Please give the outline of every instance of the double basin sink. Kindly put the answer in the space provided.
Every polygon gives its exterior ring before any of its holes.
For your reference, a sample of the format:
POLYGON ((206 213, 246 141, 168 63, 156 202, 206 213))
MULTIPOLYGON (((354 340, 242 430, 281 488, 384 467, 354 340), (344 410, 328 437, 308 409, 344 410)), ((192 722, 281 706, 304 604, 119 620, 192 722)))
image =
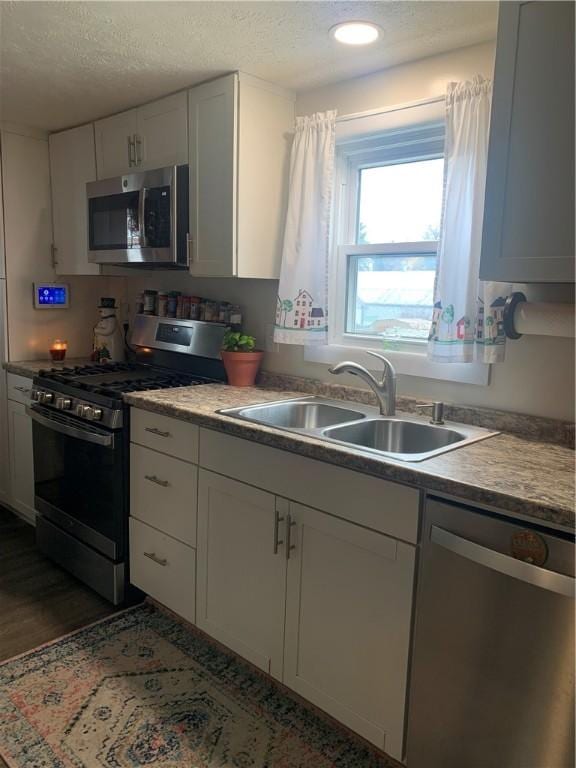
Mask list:
POLYGON ((354 403, 348 406, 339 401, 332 401, 316 397, 309 397, 219 410, 220 413, 245 421, 305 435, 346 446, 352 449, 404 461, 417 462, 498 434, 482 428, 459 424, 441 426, 429 424, 422 418, 407 416, 384 417, 374 408, 354 403))

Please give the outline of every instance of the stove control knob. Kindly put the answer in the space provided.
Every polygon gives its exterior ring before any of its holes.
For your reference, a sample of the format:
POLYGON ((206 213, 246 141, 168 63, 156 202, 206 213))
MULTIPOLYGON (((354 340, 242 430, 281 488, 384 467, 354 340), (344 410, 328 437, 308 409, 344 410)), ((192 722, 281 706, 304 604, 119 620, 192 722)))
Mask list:
POLYGON ((57 409, 62 410, 69 410, 71 407, 71 399, 63 397, 58 397, 55 404, 57 409))
POLYGON ((87 417, 87 411, 89 410, 89 406, 82 404, 78 404, 75 409, 75 412, 77 416, 82 417, 87 417))
POLYGON ((92 408, 92 421, 102 421, 102 408, 92 408))
POLYGON ((53 399, 53 395, 54 394, 46 392, 40 391, 37 394, 37 401, 42 404, 48 404, 52 403, 53 399))
POLYGON ((31 400, 34 401, 38 401, 39 397, 39 393, 40 394, 38 390, 33 389, 31 393, 31 400))

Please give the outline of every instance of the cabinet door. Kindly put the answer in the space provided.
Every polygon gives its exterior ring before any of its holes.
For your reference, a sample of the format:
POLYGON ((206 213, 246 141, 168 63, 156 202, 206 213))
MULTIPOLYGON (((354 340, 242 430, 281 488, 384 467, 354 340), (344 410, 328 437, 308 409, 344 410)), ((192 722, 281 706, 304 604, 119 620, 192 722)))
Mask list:
POLYGON ((291 548, 288 569, 284 680, 286 685, 398 759, 402 758, 408 659, 412 610, 415 547, 303 506, 291 503, 291 548))
POLYGON ((33 448, 32 437, 32 423, 30 417, 27 415, 23 404, 8 400, 8 422, 11 481, 11 506, 18 511, 31 522, 35 521, 34 496, 33 448))
POLYGON ((190 273, 196 276, 234 276, 236 272, 236 202, 237 152, 237 109, 238 77, 233 74, 196 87, 189 91, 190 230, 190 273))
POLYGON ((137 110, 133 109, 98 121, 94 124, 95 134, 97 171, 98 179, 105 179, 124 174, 130 172, 135 164, 135 148, 132 152, 132 160, 131 156, 130 143, 137 130, 137 110))
POLYGON ((2 171, 2 159, 0 154, 0 279, 5 279, 6 277, 5 241, 4 238, 4 211, 3 194, 2 171))
POLYGON ((139 170, 147 170, 188 163, 187 108, 187 92, 181 92, 144 106, 138 109, 137 121, 136 156, 139 170))
POLYGON ((130 582, 191 623, 195 622, 195 550, 184 544, 132 517, 129 522, 130 540, 130 582))
POLYGON ((197 550, 197 625, 210 635, 274 677, 282 679, 282 668, 286 567, 285 551, 282 545, 275 548, 275 497, 271 494, 200 469, 199 488, 197 550))
POLYGON ((53 134, 49 137, 50 165, 53 225, 56 266, 57 275, 90 275, 99 274, 100 270, 99 265, 89 263, 87 257, 87 218, 86 183, 96 179, 96 170, 94 132, 93 123, 64 132, 53 134))
MULTIPOLYGON (((6 358, 6 308, 5 281, 0 279, 0 503, 9 504, 10 488, 8 426, 7 401, 7 374, 1 367, 6 358)), ((0 250, 0 260, 2 255, 0 250)))
POLYGON ((499 23, 493 97, 480 277, 486 280, 521 282, 571 282, 574 278, 574 4, 566 2, 504 2, 499 4, 499 23))

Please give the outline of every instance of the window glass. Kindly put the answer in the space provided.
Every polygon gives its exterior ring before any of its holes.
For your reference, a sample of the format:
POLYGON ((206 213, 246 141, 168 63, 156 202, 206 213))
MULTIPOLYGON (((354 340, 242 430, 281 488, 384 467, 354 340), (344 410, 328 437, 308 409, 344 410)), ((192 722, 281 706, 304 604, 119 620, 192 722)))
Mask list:
POLYGON ((361 244, 433 241, 439 238, 443 180, 443 158, 366 167, 359 170, 358 211, 356 233, 356 243, 361 244))
POLYGON ((427 339, 432 313, 434 284, 436 268, 436 256, 432 254, 405 254, 348 255, 348 297, 346 319, 346 333, 368 335, 417 341, 423 341, 427 339))

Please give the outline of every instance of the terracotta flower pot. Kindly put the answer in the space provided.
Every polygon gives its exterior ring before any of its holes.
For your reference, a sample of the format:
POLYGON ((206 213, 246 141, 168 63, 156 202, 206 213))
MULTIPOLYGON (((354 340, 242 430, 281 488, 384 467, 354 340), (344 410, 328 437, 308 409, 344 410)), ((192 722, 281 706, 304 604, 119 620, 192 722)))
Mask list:
POLYGON ((253 386, 264 354, 262 351, 244 352, 240 352, 222 351, 221 354, 228 380, 228 382, 231 386, 246 387, 253 386))

